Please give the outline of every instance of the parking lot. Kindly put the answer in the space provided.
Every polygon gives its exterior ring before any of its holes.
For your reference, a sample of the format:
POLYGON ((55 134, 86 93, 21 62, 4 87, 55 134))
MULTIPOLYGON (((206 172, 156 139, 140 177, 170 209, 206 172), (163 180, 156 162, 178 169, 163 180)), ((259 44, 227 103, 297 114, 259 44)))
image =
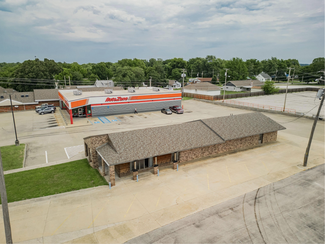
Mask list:
MULTIPOLYGON (((299 115, 303 115, 307 117, 314 117, 317 113, 320 101, 316 96, 316 92, 306 91, 308 92, 302 92, 288 93, 285 107, 288 112, 294 114, 299 115)), ((283 111, 285 96, 284 92, 283 94, 278 94, 266 96, 245 97, 241 98, 232 99, 226 100, 227 103, 234 104, 241 106, 256 108, 260 108, 266 110, 283 111)), ((320 115, 321 118, 325 118, 325 104, 323 104, 322 111, 320 115)))

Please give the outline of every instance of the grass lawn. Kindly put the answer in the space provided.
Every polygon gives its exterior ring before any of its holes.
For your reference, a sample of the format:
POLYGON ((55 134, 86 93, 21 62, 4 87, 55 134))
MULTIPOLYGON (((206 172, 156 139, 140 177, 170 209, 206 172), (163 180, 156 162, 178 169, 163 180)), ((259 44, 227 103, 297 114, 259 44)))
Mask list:
MULTIPOLYGON (((242 93, 246 93, 249 91, 226 91, 226 95, 229 94, 235 94, 242 93)), ((223 91, 221 91, 221 95, 223 95, 223 91)))
POLYGON ((98 170, 92 168, 86 159, 71 162, 48 167, 42 168, 21 172, 5 175, 5 181, 7 192, 8 202, 11 202, 51 195, 82 189, 94 187, 102 185, 107 185, 107 183, 103 177, 99 174, 98 170))
POLYGON ((1 154, 2 158, 3 170, 5 171, 13 169, 22 168, 23 166, 24 154, 25 144, 20 144, 19 146, 11 145, 13 146, 8 146, 0 147, 1 154))
POLYGON ((184 97, 181 99, 185 101, 186 100, 194 99, 190 97, 184 97))

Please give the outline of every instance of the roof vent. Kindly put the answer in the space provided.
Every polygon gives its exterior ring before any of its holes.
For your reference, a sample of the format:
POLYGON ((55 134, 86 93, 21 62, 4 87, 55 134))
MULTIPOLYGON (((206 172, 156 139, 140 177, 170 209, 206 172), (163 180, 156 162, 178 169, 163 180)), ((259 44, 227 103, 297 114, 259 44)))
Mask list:
POLYGON ((134 93, 135 92, 135 88, 131 87, 128 87, 128 92, 134 93))
POLYGON ((113 93, 113 89, 105 89, 104 92, 105 90, 105 94, 112 94, 113 93))
POLYGON ((77 91, 73 91, 73 94, 76 95, 82 95, 82 91, 78 90, 77 91))
POLYGON ((154 91, 158 91, 156 92, 160 91, 160 88, 158 88, 154 87, 153 90, 154 91))

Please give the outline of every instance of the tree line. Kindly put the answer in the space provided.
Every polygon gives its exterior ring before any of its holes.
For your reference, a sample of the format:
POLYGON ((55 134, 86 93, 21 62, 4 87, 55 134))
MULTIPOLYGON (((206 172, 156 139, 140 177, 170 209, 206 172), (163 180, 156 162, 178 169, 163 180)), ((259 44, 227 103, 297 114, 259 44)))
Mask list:
POLYGON ((315 58, 311 64, 303 66, 295 59, 290 59, 284 60, 273 57, 270 59, 260 61, 256 59, 249 59, 245 61, 240 58, 235 58, 228 60, 217 58, 213 55, 209 55, 205 58, 200 57, 192 58, 187 61, 182 58, 176 58, 164 60, 152 58, 148 60, 135 59, 124 59, 120 60, 115 63, 109 62, 91 63, 85 64, 58 62, 45 58, 43 61, 36 58, 35 60, 27 60, 21 63, 0 63, 0 86, 7 88, 12 88, 18 91, 31 91, 34 89, 42 89, 54 88, 57 81, 60 85, 64 85, 64 80, 70 79, 72 85, 88 85, 93 84, 97 79, 100 80, 112 79, 116 85, 125 87, 132 86, 141 86, 143 82, 148 82, 150 78, 154 86, 166 86, 169 80, 182 80, 181 75, 184 68, 186 71, 186 82, 189 78, 202 77, 212 77, 212 83, 225 82, 225 70, 227 67, 227 80, 242 80, 250 78, 255 80, 255 76, 263 71, 271 76, 275 81, 283 81, 287 79, 288 71, 289 66, 293 68, 291 76, 305 82, 313 81, 322 75, 319 71, 324 70, 325 57, 315 58))

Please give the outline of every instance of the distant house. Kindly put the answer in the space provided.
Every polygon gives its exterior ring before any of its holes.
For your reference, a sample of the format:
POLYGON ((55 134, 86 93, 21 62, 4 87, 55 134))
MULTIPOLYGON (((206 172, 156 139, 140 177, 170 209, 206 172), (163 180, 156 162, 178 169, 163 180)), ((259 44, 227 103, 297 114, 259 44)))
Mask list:
POLYGON ((238 80, 236 81, 228 81, 225 87, 225 90, 228 91, 250 91, 253 87, 257 88, 261 88, 262 85, 264 85, 264 83, 258 80, 238 80))
POLYGON ((184 87, 184 93, 190 93, 204 95, 220 95, 220 91, 221 91, 220 87, 212 84, 208 82, 201 82, 199 83, 191 84, 184 87))
POLYGON ((260 74, 256 76, 256 79, 262 82, 269 81, 273 80, 272 79, 271 76, 270 76, 264 72, 261 72, 260 74))
POLYGON ((95 85, 94 83, 95 87, 114 87, 114 83, 113 80, 96 80, 95 85))
POLYGON ((192 83, 209 82, 211 83, 212 79, 213 78, 207 78, 195 77, 197 78, 193 78, 189 79, 189 82, 192 83))
POLYGON ((182 87, 181 83, 175 80, 169 80, 169 82, 168 86, 174 88, 181 88, 182 87))

